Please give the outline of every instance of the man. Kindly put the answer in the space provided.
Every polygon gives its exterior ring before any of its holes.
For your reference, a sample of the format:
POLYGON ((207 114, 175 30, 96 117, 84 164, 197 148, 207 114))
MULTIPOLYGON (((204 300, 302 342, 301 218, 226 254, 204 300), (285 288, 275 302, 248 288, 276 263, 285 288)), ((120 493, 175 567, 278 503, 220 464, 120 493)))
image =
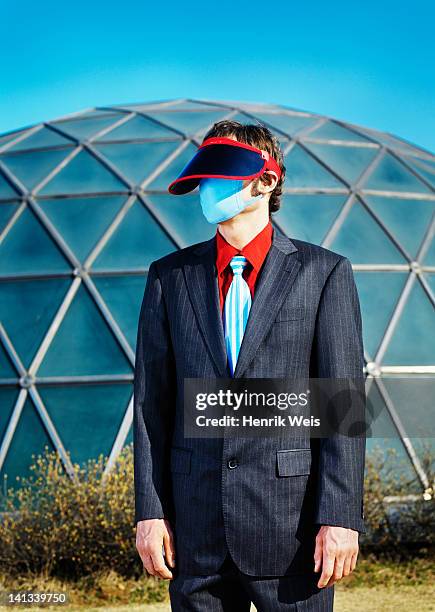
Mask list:
POLYGON ((365 442, 363 437, 334 436, 324 439, 296 438, 284 445, 281 439, 184 438, 183 424, 183 386, 185 378, 363 378, 363 351, 360 306, 349 259, 309 242, 287 238, 271 226, 271 214, 279 209, 285 170, 278 141, 266 127, 221 120, 208 132, 196 154, 168 189, 177 196, 199 186, 201 209, 209 222, 218 224, 216 237, 161 258, 151 264, 140 313, 137 340, 134 394, 134 456, 137 547, 147 573, 169 580, 172 610, 248 612, 252 601, 259 611, 292 610, 333 610, 334 583, 354 570, 358 552, 358 533, 364 531, 362 502, 365 442))

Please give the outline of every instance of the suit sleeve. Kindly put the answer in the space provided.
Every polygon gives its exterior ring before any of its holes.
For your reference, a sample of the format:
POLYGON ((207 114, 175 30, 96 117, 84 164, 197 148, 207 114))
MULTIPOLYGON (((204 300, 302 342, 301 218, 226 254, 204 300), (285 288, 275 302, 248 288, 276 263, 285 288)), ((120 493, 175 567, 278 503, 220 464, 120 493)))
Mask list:
MULTIPOLYGON (((364 369, 364 355, 360 304, 351 264, 348 258, 342 257, 337 263, 328 277, 322 292, 317 318, 315 335, 316 359, 316 370, 318 378, 344 379, 351 380, 351 388, 359 391, 358 415, 364 419, 365 400, 364 369)), ((319 464, 315 524, 339 526, 365 532, 363 502, 365 451, 366 440, 365 435, 351 436, 339 433, 319 439, 319 464)))
POLYGON ((175 368, 166 309, 160 281, 154 261, 150 267, 144 292, 138 323, 134 380, 134 404, 133 427, 135 501, 135 523, 145 519, 170 517, 169 465, 171 429, 175 407, 174 391, 175 387, 175 368))

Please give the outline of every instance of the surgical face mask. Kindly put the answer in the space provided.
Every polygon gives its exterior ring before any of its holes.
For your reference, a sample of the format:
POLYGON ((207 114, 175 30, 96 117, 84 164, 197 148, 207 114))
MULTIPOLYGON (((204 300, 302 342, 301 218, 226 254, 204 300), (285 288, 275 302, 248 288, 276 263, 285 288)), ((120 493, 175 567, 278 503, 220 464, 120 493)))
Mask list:
POLYGON ((200 180, 199 189, 200 201, 203 213, 209 223, 219 223, 231 219, 252 203, 262 198, 262 195, 254 196, 246 200, 242 196, 243 184, 243 180, 239 180, 216 178, 204 178, 200 180))

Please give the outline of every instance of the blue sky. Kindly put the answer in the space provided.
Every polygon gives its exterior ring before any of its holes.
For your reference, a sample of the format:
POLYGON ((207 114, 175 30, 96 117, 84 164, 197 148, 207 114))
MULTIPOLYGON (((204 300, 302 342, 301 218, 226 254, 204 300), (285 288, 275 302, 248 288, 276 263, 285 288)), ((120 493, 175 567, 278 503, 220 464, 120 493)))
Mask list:
POLYGON ((0 133, 94 106, 188 97, 193 98, 276 103, 391 132, 435 152, 435 3, 428 0, 385 0, 358 2, 301 2, 296 4, 289 0, 279 3, 229 1, 177 3, 137 1, 119 2, 94 0, 69 2, 2 0, 2 19, 0 83, 0 133))

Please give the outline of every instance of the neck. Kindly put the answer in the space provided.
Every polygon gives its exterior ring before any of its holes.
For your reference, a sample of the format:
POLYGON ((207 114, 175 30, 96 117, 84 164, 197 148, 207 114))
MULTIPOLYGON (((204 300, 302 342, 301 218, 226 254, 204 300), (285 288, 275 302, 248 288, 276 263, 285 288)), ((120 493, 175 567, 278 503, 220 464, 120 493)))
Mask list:
POLYGON ((249 213, 244 215, 240 214, 229 220, 218 224, 218 230, 228 243, 240 250, 250 242, 259 233, 264 229, 269 222, 268 209, 249 213))

